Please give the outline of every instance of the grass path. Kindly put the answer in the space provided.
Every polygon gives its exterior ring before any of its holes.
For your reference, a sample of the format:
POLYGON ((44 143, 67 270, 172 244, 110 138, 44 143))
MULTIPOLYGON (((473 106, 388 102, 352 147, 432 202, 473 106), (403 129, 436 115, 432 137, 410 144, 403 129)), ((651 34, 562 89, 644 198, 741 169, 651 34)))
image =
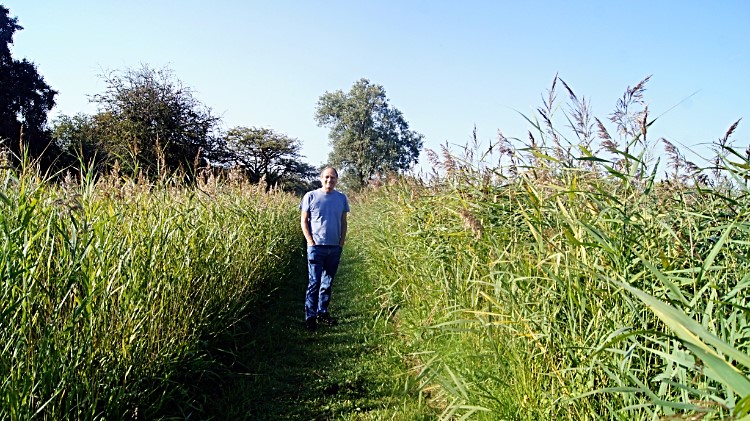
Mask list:
POLYGON ((280 282, 245 319, 209 345, 212 364, 192 373, 184 380, 186 395, 164 418, 230 420, 421 420, 437 418, 420 398, 419 393, 407 389, 408 380, 401 360, 395 350, 396 340, 385 324, 376 322, 377 302, 373 288, 359 271, 356 250, 347 248, 334 286, 331 311, 340 323, 335 327, 320 326, 316 332, 307 332, 302 324, 306 269, 301 258, 298 272, 280 282))

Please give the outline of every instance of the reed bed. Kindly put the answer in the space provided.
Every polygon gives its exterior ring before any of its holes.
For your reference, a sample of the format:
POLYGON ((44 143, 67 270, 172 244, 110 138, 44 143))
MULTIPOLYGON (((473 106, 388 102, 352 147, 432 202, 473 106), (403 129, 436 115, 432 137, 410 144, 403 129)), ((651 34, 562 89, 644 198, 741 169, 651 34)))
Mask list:
POLYGON ((0 172, 0 326, 0 419, 152 419, 180 386, 172 380, 180 369, 202 358, 201 344, 234 323, 271 281, 286 273, 301 250, 296 199, 283 193, 269 193, 248 184, 205 178, 192 188, 165 180, 157 186, 112 176, 96 181, 84 174, 84 181, 51 184, 30 173, 5 169, 0 172))
POLYGON ((716 157, 703 169, 687 161, 668 140, 645 141, 652 122, 642 97, 646 80, 627 90, 610 119, 624 140, 615 142, 601 122, 587 115, 587 106, 557 77, 537 119, 527 118, 532 127, 527 145, 515 146, 502 136, 490 146, 469 145, 456 153, 448 146, 430 156, 437 171, 430 180, 400 179, 363 197, 355 229, 364 232, 368 273, 379 286, 383 320, 395 323, 405 340, 404 356, 430 402, 443 410, 443 419, 591 420, 682 419, 747 419, 750 405, 750 313, 748 309, 750 209, 747 186, 749 155, 735 151, 728 139, 736 123, 716 145, 716 157), (563 116, 574 133, 566 138, 554 125, 555 87, 562 83, 572 105, 563 116), (656 146, 664 146, 673 172, 662 177, 656 146))

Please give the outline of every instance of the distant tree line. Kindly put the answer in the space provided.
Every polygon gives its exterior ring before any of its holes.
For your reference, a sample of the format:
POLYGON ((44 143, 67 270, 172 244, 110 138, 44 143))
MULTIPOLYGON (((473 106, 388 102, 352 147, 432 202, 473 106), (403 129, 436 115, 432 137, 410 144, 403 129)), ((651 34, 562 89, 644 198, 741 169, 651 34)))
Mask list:
MULTIPOLYGON (((199 169, 241 170, 251 182, 264 183, 267 190, 274 187, 300 192, 313 187, 319 169, 302 161, 300 141, 272 129, 253 127, 235 127, 225 132, 218 130, 220 119, 207 107, 195 98, 191 89, 183 85, 169 69, 155 69, 147 65, 101 75, 106 87, 103 92, 91 96, 90 100, 98 106, 95 114, 62 115, 48 123, 48 114, 55 104, 56 92, 44 80, 32 62, 12 59, 10 48, 15 31, 23 29, 4 6, 0 5, 0 145, 14 164, 27 160, 37 164, 40 170, 51 176, 63 174, 72 169, 92 171, 97 175, 114 171, 126 176, 154 179, 166 175, 183 177, 187 181, 194 180, 199 169)), ((329 155, 329 164, 340 168, 345 186, 356 189, 364 187, 372 179, 389 173, 408 170, 417 161, 422 144, 422 135, 410 130, 400 111, 390 106, 382 86, 360 79, 349 92, 326 92, 318 101, 315 117, 319 125, 329 127, 332 150, 329 155)))
POLYGON ((183 176, 189 182, 201 168, 239 169, 253 182, 264 182, 267 190, 275 187, 296 191, 308 190, 317 173, 317 168, 302 161, 300 141, 270 129, 260 128, 235 127, 223 134, 216 129, 220 121, 207 107, 194 98, 191 90, 180 83, 168 69, 156 70, 144 65, 137 69, 110 73, 104 77, 106 88, 104 92, 93 96, 92 101, 98 105, 98 113, 91 115, 61 116, 52 123, 52 138, 61 152, 61 164, 74 167, 78 162, 95 166, 95 172, 110 172, 115 165, 121 174, 131 176, 144 176, 150 179, 166 174, 183 176))

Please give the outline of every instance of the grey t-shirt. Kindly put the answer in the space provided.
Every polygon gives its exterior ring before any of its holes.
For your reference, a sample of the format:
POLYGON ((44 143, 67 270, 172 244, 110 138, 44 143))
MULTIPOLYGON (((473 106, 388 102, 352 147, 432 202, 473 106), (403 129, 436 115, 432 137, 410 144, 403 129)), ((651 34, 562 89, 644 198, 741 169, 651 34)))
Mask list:
POLYGON ((300 207, 301 211, 308 211, 310 214, 310 230, 314 241, 316 245, 339 245, 341 234, 341 220, 343 213, 350 211, 348 201, 346 195, 336 190, 328 193, 321 189, 316 189, 305 194, 301 202, 300 207))

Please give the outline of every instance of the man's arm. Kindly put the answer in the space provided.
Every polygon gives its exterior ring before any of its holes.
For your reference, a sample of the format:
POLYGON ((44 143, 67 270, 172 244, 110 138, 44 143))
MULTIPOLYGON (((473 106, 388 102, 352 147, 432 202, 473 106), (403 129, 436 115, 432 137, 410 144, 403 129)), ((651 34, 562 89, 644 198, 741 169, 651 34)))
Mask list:
POLYGON ((341 227, 340 246, 342 246, 343 248, 346 239, 347 231, 347 212, 343 212, 341 218, 341 227))
POLYGON ((309 224, 310 216, 310 211, 301 211, 301 218, 300 222, 302 231, 305 237, 308 246, 312 246, 315 245, 312 235, 310 231, 310 222, 309 224))

